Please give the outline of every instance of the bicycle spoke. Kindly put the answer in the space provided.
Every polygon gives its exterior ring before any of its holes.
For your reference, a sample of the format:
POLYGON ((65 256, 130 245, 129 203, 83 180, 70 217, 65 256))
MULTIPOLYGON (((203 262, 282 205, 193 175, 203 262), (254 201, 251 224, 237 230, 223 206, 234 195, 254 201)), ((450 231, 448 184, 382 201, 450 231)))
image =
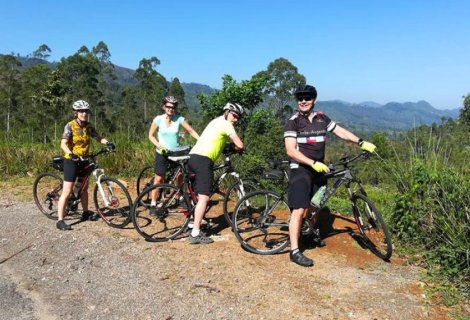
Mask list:
POLYGON ((187 205, 182 195, 181 190, 173 186, 164 184, 160 185, 156 185, 149 189, 145 190, 138 197, 135 205, 132 211, 133 222, 135 227, 139 234, 149 241, 165 241, 176 238, 185 230, 189 220, 189 215, 187 205), (156 205, 152 211, 150 203, 142 204, 141 199, 152 199, 152 192, 155 192, 156 205))
POLYGON ((39 210, 47 217, 56 221, 57 217, 58 203, 60 196, 62 192, 63 182, 61 178, 54 174, 46 173, 37 177, 34 183, 33 188, 33 194, 35 202, 39 210))
POLYGON ((364 236, 365 243, 373 253, 384 260, 388 260, 392 254, 392 244, 389 231, 380 213, 370 201, 368 198, 362 195, 357 195, 353 201, 354 215, 359 228, 360 233, 364 236))
POLYGON ((282 251, 288 244, 289 236, 287 227, 290 214, 290 210, 288 206, 280 196, 273 192, 261 190, 253 192, 242 198, 236 207, 233 218, 233 230, 237 238, 245 249, 251 252, 259 254, 272 254, 282 251))
POLYGON ((259 189, 260 183, 255 180, 249 179, 240 179, 230 186, 227 191, 225 195, 224 202, 224 216, 228 224, 232 226, 232 220, 233 212, 238 201, 242 198, 247 194, 256 190, 259 189))
POLYGON ((103 177, 100 182, 100 186, 96 185, 93 194, 96 209, 106 223, 113 227, 121 228, 127 225, 130 221, 130 211, 132 207, 132 201, 126 188, 116 179, 108 177, 103 177))

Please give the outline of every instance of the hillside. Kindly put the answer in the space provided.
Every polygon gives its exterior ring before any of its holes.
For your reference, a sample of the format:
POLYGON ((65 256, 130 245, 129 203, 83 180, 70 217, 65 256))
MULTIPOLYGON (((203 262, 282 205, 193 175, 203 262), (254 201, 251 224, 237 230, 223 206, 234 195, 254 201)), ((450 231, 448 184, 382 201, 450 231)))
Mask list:
MULTIPOLYGON (((316 105, 316 110, 322 111, 335 121, 342 124, 346 127, 353 130, 359 130, 363 132, 370 132, 379 130, 391 132, 404 130, 421 125, 440 124, 443 118, 451 118, 456 119, 459 115, 459 109, 445 110, 440 110, 435 108, 425 101, 399 103, 397 102, 390 102, 384 105, 371 101, 354 104, 339 100, 333 100, 331 101, 318 101, 316 105)), ((200 105, 196 97, 199 93, 210 95, 217 90, 207 85, 196 83, 186 83, 182 81, 181 84, 185 92, 185 97, 189 108, 199 109, 200 105)), ((134 70, 114 65, 116 79, 111 81, 114 83, 113 87, 134 86, 138 82, 133 78, 134 70)), ((16 57, 22 64, 22 70, 38 63, 45 61, 34 58, 16 57)), ((46 61, 52 69, 56 63, 51 63, 46 61)), ((290 105, 295 106, 295 101, 292 101, 290 105)))
POLYGON ((339 101, 318 101, 315 108, 324 112, 338 123, 343 123, 352 129, 359 129, 367 131, 381 130, 388 131, 405 130, 416 126, 435 123, 440 124, 443 118, 457 118, 459 114, 458 109, 448 110, 437 110, 426 101, 410 102, 403 103, 391 102, 381 106, 376 105, 370 106, 371 102, 368 102, 369 105, 359 104, 351 104, 339 101))
MULTIPOLYGON (((435 108, 425 101, 399 103, 397 102, 390 102, 384 105, 372 101, 368 101, 357 104, 353 104, 343 101, 336 100, 332 101, 318 101, 315 109, 323 111, 338 123, 344 123, 348 128, 367 132, 379 130, 384 131, 399 131, 408 129, 416 126, 435 123, 440 124, 443 118, 451 118, 456 119, 459 114, 458 109, 446 110, 440 110, 435 108)), ((196 95, 202 93, 209 95, 217 90, 203 84, 181 82, 186 95, 186 100, 190 108, 198 109, 199 105, 196 95)), ((133 70, 115 66, 117 80, 121 85, 128 84, 136 84, 135 80, 132 78, 133 70)))

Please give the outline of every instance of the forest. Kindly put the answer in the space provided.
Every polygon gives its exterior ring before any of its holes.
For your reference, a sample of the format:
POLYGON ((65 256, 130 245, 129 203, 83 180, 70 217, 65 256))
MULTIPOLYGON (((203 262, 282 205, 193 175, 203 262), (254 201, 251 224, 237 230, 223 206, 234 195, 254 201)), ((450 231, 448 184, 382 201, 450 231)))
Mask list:
MULTIPOLYGON (((241 172, 247 173, 255 166, 266 166, 266 159, 285 159, 283 136, 284 121, 294 112, 292 94, 298 86, 306 84, 306 79, 291 62, 279 57, 249 79, 237 82, 229 75, 222 75, 222 88, 213 92, 199 92, 197 102, 187 101, 185 92, 178 78, 168 80, 157 71, 161 61, 156 57, 142 58, 132 77, 132 83, 123 83, 117 79, 109 50, 105 42, 100 42, 91 49, 83 46, 74 54, 54 64, 46 62, 51 51, 45 43, 27 57, 28 64, 23 65, 17 55, 0 55, 0 177, 7 179, 51 170, 50 159, 60 152, 59 144, 64 125, 74 117, 71 107, 74 100, 83 99, 89 102, 92 108, 91 120, 97 131, 117 145, 116 154, 102 159, 100 164, 116 176, 134 177, 142 167, 152 162, 153 151, 147 136, 150 123, 155 116, 162 113, 160 100, 166 95, 173 95, 180 101, 178 109, 199 133, 212 118, 221 114, 223 105, 230 101, 243 105, 249 112, 236 127, 247 147, 246 152, 234 162, 241 172)), ((393 233, 395 251, 406 256, 409 262, 425 266, 430 276, 439 283, 446 302, 450 305, 459 303, 459 297, 470 297, 470 112, 470 93, 463 97, 458 119, 444 118, 439 124, 423 125, 391 134, 387 132, 360 130, 353 130, 355 134, 377 145, 377 156, 357 168, 370 196, 380 207, 393 233)), ((359 147, 345 144, 330 136, 327 148, 327 161, 337 160, 341 155, 359 153, 359 147)), ((346 212, 345 202, 338 198, 330 204, 332 211, 346 212)), ((183 136, 184 144, 193 144, 192 138, 183 136)))

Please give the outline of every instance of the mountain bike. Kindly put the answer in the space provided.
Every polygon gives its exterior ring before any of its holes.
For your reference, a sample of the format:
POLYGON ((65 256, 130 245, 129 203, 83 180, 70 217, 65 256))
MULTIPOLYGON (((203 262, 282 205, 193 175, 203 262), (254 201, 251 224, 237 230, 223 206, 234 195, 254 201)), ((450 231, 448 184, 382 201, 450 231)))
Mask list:
MULTIPOLYGON (((263 255, 279 253, 287 247, 289 243, 288 228, 291 212, 286 200, 286 192, 279 193, 268 190, 259 190, 248 194, 241 199, 236 206, 234 211, 232 228, 242 247, 250 252, 263 255)), ((329 165, 331 172, 325 175, 326 180, 333 180, 332 186, 325 194, 318 207, 313 210, 308 217, 303 219, 301 232, 303 236, 312 234, 314 230, 312 221, 325 205, 330 197, 343 185, 347 188, 352 207, 352 214, 364 244, 377 256, 386 261, 391 257, 393 248, 389 230, 381 214, 369 198, 359 179, 353 176, 352 163, 360 158, 367 159, 370 153, 364 152, 352 157, 346 156, 337 163, 333 163, 329 165)))
MULTIPOLYGON (((136 186, 137 194, 139 194, 145 189, 153 185, 155 177, 155 173, 153 165, 148 165, 143 168, 139 173, 137 177, 136 186)), ((174 184, 178 175, 182 172, 179 164, 175 162, 170 160, 169 163, 169 167, 165 175, 165 183, 170 184, 174 184)), ((191 149, 191 146, 182 146, 170 151, 162 156, 167 157, 183 156, 188 154, 191 149)))
POLYGON ((282 170, 282 167, 288 165, 290 161, 284 160, 267 160, 268 163, 271 169, 266 169, 261 166, 257 166, 249 170, 247 175, 251 178, 245 178, 239 181, 235 181, 227 190, 225 194, 224 205, 224 215, 225 219, 231 227, 234 209, 239 200, 245 195, 256 190, 265 189, 260 179, 274 180, 276 184, 280 184, 284 187, 288 187, 284 183, 288 178, 288 174, 286 170, 282 170))
MULTIPOLYGON (((132 206, 132 200, 126 188, 119 180, 105 175, 104 170, 99 167, 96 161, 96 157, 102 154, 113 152, 107 148, 102 149, 88 156, 80 157, 81 166, 77 180, 72 193, 66 205, 65 215, 77 213, 80 199, 85 187, 89 180, 91 175, 95 178, 96 182, 93 192, 93 201, 98 214, 109 226, 117 228, 122 228, 128 224, 131 218, 129 213, 132 206)), ((58 203, 63 187, 63 179, 54 173, 43 173, 36 178, 33 185, 33 195, 36 205, 43 214, 50 219, 57 220, 58 207, 58 203)), ((60 156, 53 157, 52 167, 62 172, 64 158, 60 156)))
POLYGON ((192 189, 192 181, 187 167, 188 155, 175 157, 169 156, 169 159, 178 165, 178 169, 183 173, 183 180, 182 184, 178 186, 173 184, 153 184, 146 187, 137 197, 131 212, 131 219, 137 232, 148 241, 155 242, 160 242, 174 239, 180 235, 188 226, 190 217, 194 209, 197 198, 192 189), (154 191, 157 194, 156 213, 152 214, 150 210, 151 195, 154 191))
MULTIPOLYGON (((239 174, 233 166, 231 158, 234 154, 238 153, 231 143, 227 143, 223 151, 224 161, 220 164, 213 167, 214 177, 212 188, 212 194, 216 196, 211 203, 216 202, 223 201, 223 210, 225 218, 228 224, 231 225, 231 216, 234 208, 239 199, 247 193, 260 188, 262 184, 255 178, 241 179, 239 174)), ((183 173, 182 164, 171 160, 173 158, 186 155, 189 153, 191 146, 184 146, 177 149, 171 150, 165 155, 169 160, 169 167, 166 173, 165 184, 170 184, 175 185, 176 177, 183 173)), ((138 195, 154 184, 154 179, 155 175, 153 166, 146 166, 140 172, 137 178, 137 182, 136 187, 138 195)), ((144 201, 149 200, 144 198, 141 199, 144 201)), ((209 204, 208 210, 211 208, 209 204)))
MULTIPOLYGON (((178 156, 174 157, 170 155, 168 159, 178 164, 180 170, 183 174, 183 180, 180 185, 168 184, 162 184, 152 185, 143 190, 138 196, 135 201, 131 213, 133 223, 138 233, 147 240, 153 242, 167 241, 176 238, 188 229, 189 222, 192 217, 197 200, 197 196, 194 191, 193 187, 194 175, 190 173, 187 164, 190 156, 178 156), (152 215, 150 211, 151 195, 155 191, 157 195, 156 204, 156 214, 152 215)), ((231 184, 237 186, 232 189, 241 190, 249 189, 253 187, 244 184, 244 180, 239 178, 238 173, 236 173, 226 159, 225 163, 215 168, 214 170, 221 170, 222 174, 215 179, 213 190, 217 189, 221 192, 219 187, 220 181, 235 181, 231 184), (227 179, 227 177, 233 177, 233 179, 227 179)), ((245 193, 236 193, 230 197, 225 197, 224 201, 226 201, 225 207, 229 208, 232 201, 236 203, 245 193)), ((225 157, 229 158, 228 153, 225 157)))

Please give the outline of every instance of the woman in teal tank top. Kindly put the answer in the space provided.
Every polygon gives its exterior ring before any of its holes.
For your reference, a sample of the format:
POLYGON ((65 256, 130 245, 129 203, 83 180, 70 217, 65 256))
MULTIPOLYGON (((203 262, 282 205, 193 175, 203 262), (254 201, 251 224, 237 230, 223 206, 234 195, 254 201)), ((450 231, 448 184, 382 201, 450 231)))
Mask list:
MULTIPOLYGON (((153 120, 149 130, 148 137, 149 139, 156 148, 154 167, 155 175, 154 184, 159 184, 164 183, 165 174, 169 164, 167 157, 162 156, 167 152, 180 146, 179 138, 179 134, 181 127, 197 140, 199 137, 198 133, 193 129, 183 116, 176 114, 178 103, 177 99, 172 96, 167 96, 162 99, 164 114, 155 117, 153 120)), ((156 199, 158 195, 154 192, 152 196, 150 212, 156 211, 156 199)))

